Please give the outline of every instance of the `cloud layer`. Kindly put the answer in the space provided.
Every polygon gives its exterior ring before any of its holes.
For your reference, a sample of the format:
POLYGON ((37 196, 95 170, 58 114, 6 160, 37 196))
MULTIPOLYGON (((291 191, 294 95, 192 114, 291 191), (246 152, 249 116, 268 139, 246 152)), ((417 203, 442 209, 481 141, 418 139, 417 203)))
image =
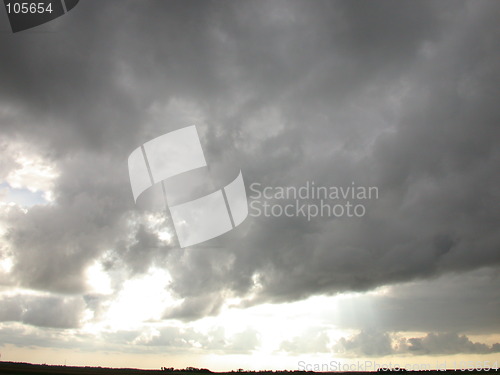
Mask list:
MULTIPOLYGON (((0 45, 6 58, 0 60, 0 179, 7 188, 19 188, 45 196, 43 204, 1 205, 0 284, 7 291, 15 288, 49 293, 49 298, 2 297, 1 319, 45 327, 79 327, 84 298, 96 317, 112 297, 92 294, 87 272, 97 262, 110 280, 111 295, 118 295, 126 280, 146 274, 154 267, 168 270, 171 280, 163 286, 181 303, 162 307, 161 319, 187 322, 218 314, 229 298, 239 298, 239 306, 297 301, 316 295, 372 290, 380 286, 422 281, 421 287, 403 286, 400 293, 375 301, 383 312, 379 328, 384 332, 419 330, 432 333, 444 324, 446 332, 500 332, 498 296, 500 254, 499 209, 499 93, 498 2, 426 1, 398 4, 389 1, 361 4, 344 1, 293 1, 187 2, 86 1, 69 14, 28 33, 0 33, 0 45), (126 159, 132 150, 153 137, 196 123, 212 178, 222 186, 241 168, 248 188, 253 181, 265 186, 301 186, 310 180, 321 186, 377 185, 380 198, 366 202, 366 215, 360 218, 249 217, 238 229, 195 248, 179 249, 163 233, 176 236, 168 218, 146 201, 135 207, 128 179, 126 159), (460 306, 473 300, 484 320, 467 322, 458 306, 440 304, 436 291, 424 280, 444 280, 438 287, 449 288, 449 299, 460 306), (475 284, 489 286, 472 297, 467 289, 475 284), (60 322, 48 317, 55 308, 62 311, 60 322), (424 309, 428 301, 435 301, 432 313, 424 309), (461 288, 447 284, 450 276, 461 288)), ((469 353, 492 351, 461 336, 431 335, 405 343, 407 352, 432 353, 451 351, 469 353)), ((368 355, 382 355, 394 350, 378 335, 375 353, 359 343, 370 338, 360 337, 343 341, 344 348, 368 355)), ((236 350, 257 341, 253 332, 246 332, 226 347, 236 350)), ((282 345, 288 352, 313 350, 291 340, 282 345)), ((367 320, 344 319, 344 327, 363 329, 367 320)), ((325 339, 320 332, 314 341, 323 346, 325 339)), ((168 342, 162 334, 150 342, 168 342)))

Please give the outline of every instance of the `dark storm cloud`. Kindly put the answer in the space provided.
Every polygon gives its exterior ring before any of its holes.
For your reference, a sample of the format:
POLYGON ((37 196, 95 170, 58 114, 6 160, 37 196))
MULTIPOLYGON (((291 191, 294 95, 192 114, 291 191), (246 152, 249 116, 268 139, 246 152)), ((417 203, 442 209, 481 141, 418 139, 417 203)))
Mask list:
MULTIPOLYGON (((498 211, 494 208, 498 198, 498 133, 495 120, 500 113, 492 101, 497 91, 494 77, 497 73, 498 51, 491 49, 490 35, 497 35, 498 29, 494 16, 499 10, 490 3, 483 3, 484 8, 465 7, 441 23, 440 33, 419 35, 421 44, 415 43, 412 58, 398 60, 401 75, 389 76, 382 74, 383 63, 371 65, 360 57, 366 68, 381 69, 372 79, 363 79, 364 85, 349 96, 352 107, 347 111, 331 102, 332 110, 325 113, 338 120, 329 129, 302 107, 296 104, 310 119, 301 124, 308 131, 298 131, 305 136, 300 144, 301 160, 292 167, 275 168, 273 178, 261 171, 252 176, 271 184, 299 184, 308 179, 322 181, 324 185, 348 183, 353 180, 371 183, 380 187, 381 200, 368 206, 368 215, 362 220, 338 220, 309 223, 297 220, 259 218, 259 223, 252 222, 251 240, 241 246, 253 253, 250 263, 244 251, 239 250, 235 274, 253 266, 258 269, 263 287, 263 298, 288 300, 323 291, 362 290, 381 284, 431 276, 445 271, 471 269, 484 265, 497 265, 499 260, 498 211), (384 131, 369 144, 370 126, 381 126, 384 131), (340 144, 338 152, 329 150, 324 143, 340 144), (370 109, 369 117, 363 119, 363 108, 370 109), (479 22, 485 31, 476 33, 479 22), (471 55, 469 48, 477 52, 471 55)), ((318 69, 319 75, 327 80, 329 71, 318 69)), ((281 136, 288 135, 287 122, 281 136)), ((395 26, 393 34, 403 35, 395 26)), ((292 147, 285 157, 296 150, 292 147)), ((337 92, 333 84, 329 90, 337 92)), ((432 23, 433 16, 425 19, 432 23)))
POLYGON ((140 225, 135 234, 135 241, 124 249, 122 249, 122 254, 121 256, 125 264, 133 268, 130 270, 132 274, 146 272, 151 264, 158 251, 165 251, 165 248, 161 247, 159 243, 158 236, 145 228, 144 225, 140 225))
MULTIPOLYGON (((129 274, 145 272, 150 265, 166 265, 173 276, 172 290, 186 301, 180 308, 166 312, 166 318, 193 319, 217 312, 226 295, 250 296, 248 303, 297 300, 315 294, 371 289, 377 286, 488 266, 499 267, 498 200, 498 94, 498 4, 492 1, 395 3, 391 1, 361 4, 344 1, 144 2, 87 1, 64 17, 39 28, 53 33, 0 34, 0 41, 5 58, 0 63, 0 125, 6 141, 18 139, 36 144, 41 153, 59 168, 61 175, 56 181, 54 206, 34 207, 25 215, 12 215, 7 239, 15 258, 13 277, 18 284, 38 289, 75 293, 85 291, 84 269, 107 251, 110 269, 123 263, 129 274), (210 168, 223 179, 241 167, 247 186, 254 182, 275 186, 300 185, 309 179, 326 186, 355 183, 380 187, 380 199, 367 202, 367 215, 359 219, 248 218, 238 229, 197 248, 184 250, 161 248, 155 234, 136 225, 132 231, 126 226, 137 217, 128 182, 126 158, 141 142, 196 121, 210 168)), ((15 168, 8 160, 0 168, 15 168)), ((498 311, 495 304, 486 314, 498 311)), ((499 327, 490 317, 491 327, 499 327)))

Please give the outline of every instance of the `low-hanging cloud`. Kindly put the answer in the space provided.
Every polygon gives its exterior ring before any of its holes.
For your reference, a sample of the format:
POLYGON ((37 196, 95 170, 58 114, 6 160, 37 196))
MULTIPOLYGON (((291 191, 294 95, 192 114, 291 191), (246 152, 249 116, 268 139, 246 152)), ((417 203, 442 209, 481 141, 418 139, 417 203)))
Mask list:
POLYGON ((373 357, 380 356, 400 354, 413 355, 443 355, 466 354, 481 354, 498 353, 500 349, 500 343, 489 345, 473 341, 465 335, 460 335, 456 333, 429 333, 423 337, 397 338, 394 334, 378 331, 363 331, 350 337, 346 338, 341 338, 333 347, 335 352, 345 356, 353 355, 373 357))
POLYGON ((13 296, 2 296, 0 300, 0 322, 19 322, 30 325, 40 327, 63 328, 77 328, 81 326, 83 315, 86 305, 82 298, 72 298, 45 296, 15 295, 13 296))

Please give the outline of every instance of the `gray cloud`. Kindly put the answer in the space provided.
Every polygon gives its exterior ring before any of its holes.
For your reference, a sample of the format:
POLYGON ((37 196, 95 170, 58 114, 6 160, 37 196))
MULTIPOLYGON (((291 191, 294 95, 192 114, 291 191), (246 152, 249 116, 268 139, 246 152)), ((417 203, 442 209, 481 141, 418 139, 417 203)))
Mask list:
POLYGON ((226 350, 230 353, 240 353, 238 354, 246 353, 250 353, 252 350, 257 349, 260 344, 259 334, 254 328, 248 328, 245 330, 237 333, 233 335, 229 338, 229 343, 226 350))
POLYGON ((316 329, 311 329, 298 336, 296 336, 291 339, 283 341, 280 346, 280 350, 295 354, 306 353, 313 353, 330 352, 330 341, 325 329, 318 328, 314 328, 316 329))
MULTIPOLYGON (((388 292, 377 295, 365 296, 358 298, 353 298, 340 306, 337 312, 337 316, 333 322, 345 328, 372 330, 377 329, 385 331, 415 331, 422 332, 443 331, 479 334, 488 334, 496 331, 499 323, 498 318, 499 305, 498 272, 496 268, 485 268, 466 273, 445 275, 440 278, 392 286, 388 292)), ((327 322, 330 317, 325 317, 327 322)))
POLYGON ((5 323, 0 327, 0 331, 2 335, 2 342, 5 344, 10 344, 22 347, 32 346, 47 347, 47 346, 57 348, 77 347, 81 344, 80 340, 73 338, 72 340, 68 340, 60 330, 35 329, 28 326, 16 325, 9 323, 7 327, 5 323))
MULTIPOLYGON (((84 269, 105 255, 118 289, 122 278, 145 272, 152 265, 165 265, 173 276, 172 291, 187 300, 180 308, 166 312, 165 317, 189 320, 216 313, 227 295, 246 297, 248 304, 297 300, 313 295, 368 290, 379 286, 490 267, 497 271, 500 262, 498 224, 498 135, 498 48, 498 5, 494 2, 422 2, 407 4, 387 2, 361 6, 344 1, 210 2, 87 2, 81 4, 69 15, 40 28, 54 33, 0 34, 0 45, 7 58, 0 62, 0 128, 6 142, 20 139, 32 145, 61 171, 55 187, 56 204, 31 208, 27 214, 10 214, 5 239, 15 259, 11 280, 22 287, 81 295, 86 291, 84 269), (353 182, 380 187, 380 199, 367 203, 367 215, 361 219, 248 218, 240 228, 197 248, 182 250, 160 245, 155 232, 139 225, 139 217, 149 211, 133 205, 125 163, 128 153, 146 140, 193 122, 197 123, 207 159, 216 177, 225 178, 241 167, 247 184, 254 182, 275 186, 300 185, 311 179, 322 185, 347 185, 353 182)), ((386 316, 397 314, 396 305, 409 310, 415 303, 400 296, 397 304, 386 301, 386 316)), ((489 328, 498 331, 498 304, 484 308, 489 328)), ((17 167, 7 157, 0 167, 1 171, 17 167)), ((416 310, 413 323, 426 315, 421 307, 416 310)), ((437 313, 450 326, 463 319, 448 320, 437 313)))
POLYGON ((334 349, 336 352, 345 353, 350 353, 365 356, 385 356, 393 353, 393 350, 391 337, 388 333, 373 331, 361 331, 360 333, 348 338, 342 338, 335 344, 334 349))
POLYGON ((172 351, 185 351, 201 349, 230 354, 242 354, 249 353, 258 347, 260 343, 259 337, 256 331, 251 328, 247 328, 233 334, 227 334, 224 328, 220 326, 213 328, 207 332, 201 332, 192 328, 182 328, 174 326, 165 326, 157 329, 154 335, 150 336, 140 331, 121 331, 104 334, 103 339, 118 345, 130 344, 138 347, 138 350, 153 350, 161 352, 162 348, 167 348, 172 351))
POLYGON ((207 316, 217 315, 219 312, 223 302, 222 296, 218 293, 206 294, 208 295, 188 297, 182 302, 180 306, 169 308, 163 315, 163 319, 176 319, 188 321, 198 319, 207 316))
POLYGON ((76 328, 80 326, 85 306, 84 301, 80 298, 60 298, 49 296, 45 297, 16 295, 14 296, 3 296, 0 301, 0 321, 7 322, 21 322, 25 324, 41 327, 66 328, 76 328))
POLYGON ((348 338, 341 338, 334 346, 334 351, 343 355, 379 356, 399 354, 422 355, 442 355, 465 354, 478 354, 497 353, 499 349, 499 342, 490 346, 482 343, 473 342, 465 335, 459 335, 456 333, 428 333, 425 337, 401 338, 396 341, 395 337, 389 333, 372 331, 361 331, 360 333, 348 338))
POLYGON ((95 155, 86 155, 85 159, 80 157, 63 165, 61 177, 57 180, 56 196, 57 204, 53 205, 32 207, 27 214, 15 212, 10 215, 9 227, 6 238, 15 256, 13 276, 19 284, 36 289, 66 292, 84 291, 84 269, 109 246, 113 246, 116 236, 124 230, 120 218, 123 211, 121 200, 110 198, 122 195, 125 187, 122 181, 111 176, 113 169, 112 164, 103 160, 96 160, 95 155), (88 164, 92 158, 95 162, 88 164), (110 178, 102 178, 103 174, 110 178))
POLYGON ((201 350, 224 354, 248 354, 260 346, 260 337, 253 328, 245 328, 233 334, 228 334, 220 325, 207 332, 201 332, 189 327, 182 328, 175 326, 169 326, 157 327, 152 330, 148 329, 134 330, 105 331, 97 333, 86 333, 80 332, 75 335, 68 335, 66 331, 60 327, 49 329, 42 327, 30 326, 6 322, 0 324, 0 332, 3 344, 10 344, 20 347, 42 347, 65 348, 92 352, 99 351, 118 351, 123 353, 144 354, 153 354, 164 355, 166 351, 170 353, 197 353, 201 350))
POLYGON ((493 344, 491 347, 485 344, 472 342, 469 338, 464 335, 459 335, 455 333, 442 333, 440 334, 430 333, 422 338, 411 338, 401 342, 400 341, 399 351, 407 351, 416 354, 432 354, 436 355, 457 354, 474 354, 497 353, 499 352, 499 343, 493 344))

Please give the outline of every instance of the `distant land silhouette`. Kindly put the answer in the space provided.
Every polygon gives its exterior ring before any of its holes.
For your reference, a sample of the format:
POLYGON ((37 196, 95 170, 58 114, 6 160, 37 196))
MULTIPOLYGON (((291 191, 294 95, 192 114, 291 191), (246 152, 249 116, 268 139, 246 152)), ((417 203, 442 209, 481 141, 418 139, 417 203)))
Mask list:
POLYGON ((222 375, 229 374, 272 374, 270 373, 279 374, 289 373, 300 374, 346 374, 355 375, 379 373, 390 374, 395 374, 403 372, 409 372, 416 373, 421 372, 427 375, 442 375, 459 373, 464 374, 500 373, 498 369, 466 371, 456 370, 437 371, 435 370, 411 371, 401 370, 396 369, 390 370, 383 370, 368 372, 322 372, 291 370, 272 370, 248 371, 241 369, 228 372, 213 372, 208 369, 191 367, 183 369, 175 369, 172 367, 162 367, 156 370, 149 370, 129 368, 120 368, 92 367, 88 366, 82 367, 58 365, 34 364, 18 362, 0 362, 0 374, 7 375, 39 374, 70 375, 98 375, 103 374, 122 375, 142 375, 163 374, 172 372, 176 375, 207 375, 207 373, 218 374, 222 375))

